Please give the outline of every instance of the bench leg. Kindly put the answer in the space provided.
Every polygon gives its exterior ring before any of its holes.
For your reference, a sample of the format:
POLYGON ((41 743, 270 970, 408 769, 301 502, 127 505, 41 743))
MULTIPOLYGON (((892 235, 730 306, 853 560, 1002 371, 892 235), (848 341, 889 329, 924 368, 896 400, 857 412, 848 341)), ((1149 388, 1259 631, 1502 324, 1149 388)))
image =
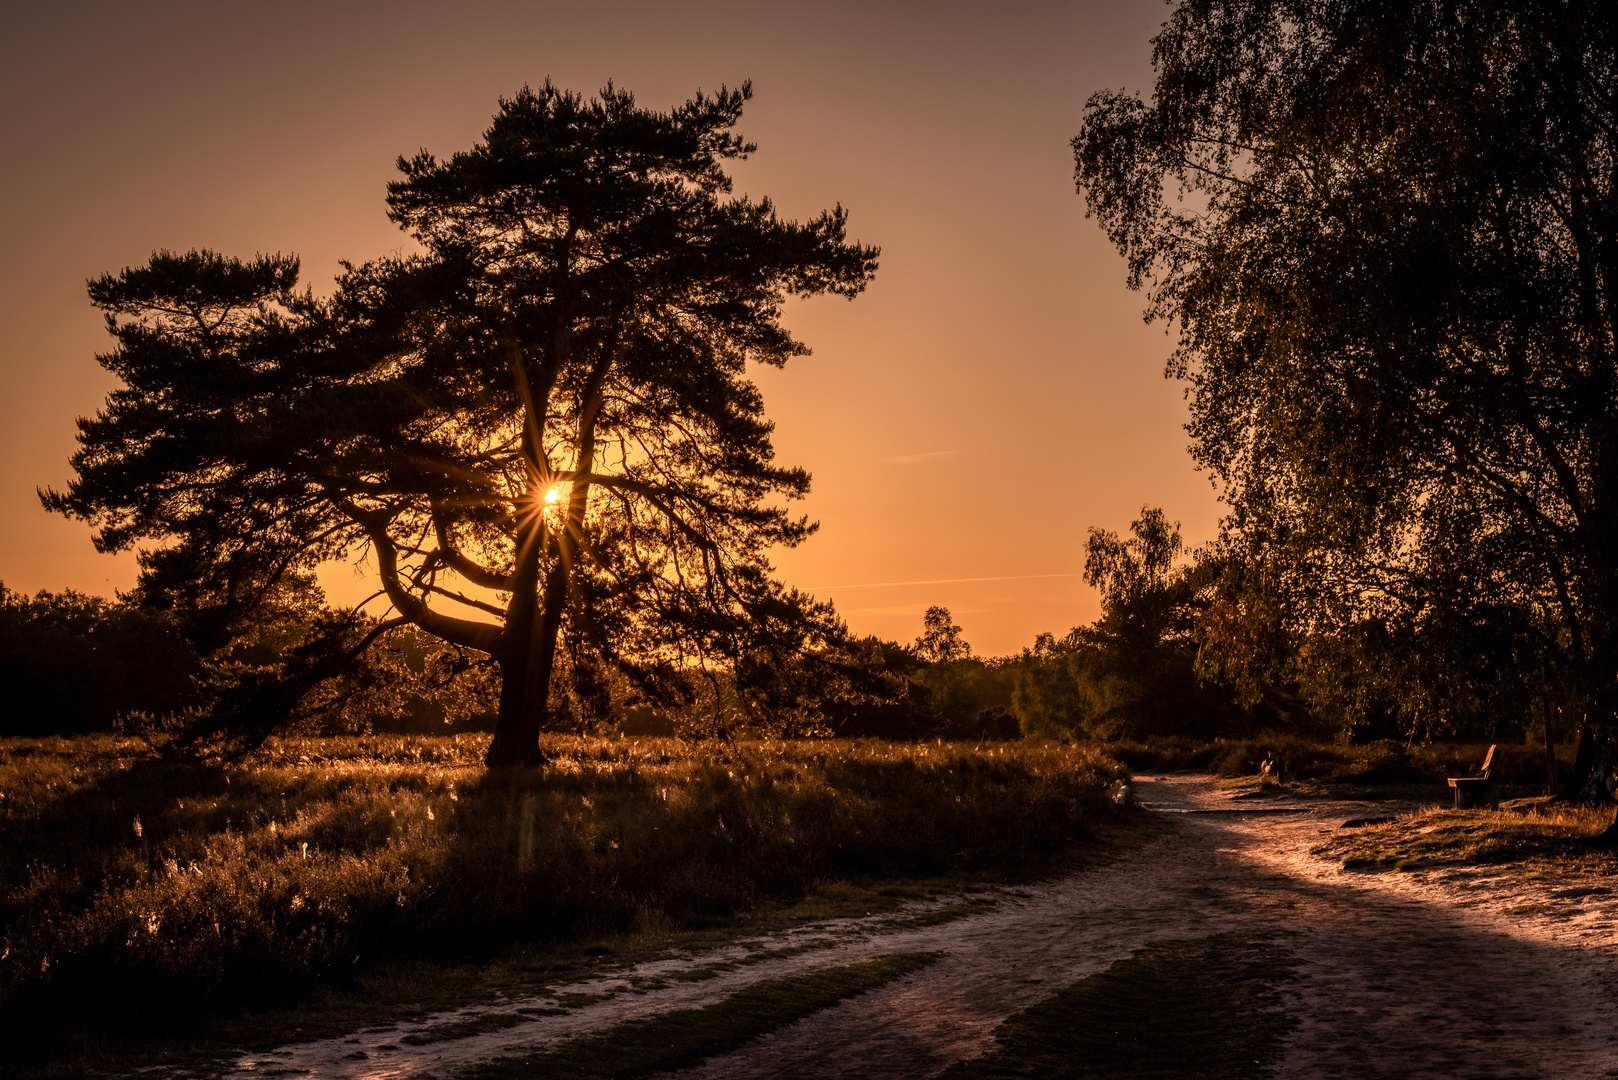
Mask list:
POLYGON ((1453 783, 1454 809, 1488 808, 1498 811, 1498 795, 1492 783, 1481 783, 1464 781, 1453 783))

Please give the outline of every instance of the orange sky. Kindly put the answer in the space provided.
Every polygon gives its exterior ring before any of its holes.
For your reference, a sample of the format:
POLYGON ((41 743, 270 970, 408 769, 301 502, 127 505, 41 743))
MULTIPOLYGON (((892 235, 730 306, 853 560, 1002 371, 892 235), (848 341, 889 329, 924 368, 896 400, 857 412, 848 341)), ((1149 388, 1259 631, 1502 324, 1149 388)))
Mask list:
MULTIPOLYGON (((1213 536, 1219 504, 1186 455, 1182 390, 1160 374, 1172 340, 1140 320, 1142 298, 1123 289, 1123 265, 1073 191, 1070 139, 1092 90, 1149 85, 1149 39, 1167 13, 1162 3, 802 4, 326 3, 253 8, 198 3, 64 4, 13 9, 0 49, 0 329, 0 582, 21 591, 70 587, 105 594, 134 582, 134 557, 96 555, 85 526, 45 514, 33 489, 67 482, 76 416, 94 412, 112 383, 92 358, 108 341, 83 292, 86 277, 143 261, 154 248, 297 252, 317 292, 327 288, 340 258, 363 259, 401 248, 404 238, 384 217, 383 189, 399 153, 468 148, 487 124, 498 96, 550 76, 561 86, 591 93, 610 78, 656 108, 684 101, 693 90, 752 78, 756 91, 740 129, 761 151, 735 170, 738 192, 773 196, 786 216, 807 217, 839 201, 852 211, 851 236, 884 249, 875 285, 854 303, 824 298, 793 307, 789 324, 816 354, 760 376, 782 461, 806 466, 816 481, 806 510, 823 524, 818 537, 777 559, 785 580, 834 598, 854 629, 910 641, 928 604, 949 606, 980 654, 1003 654, 1097 616, 1097 597, 1078 577, 1087 527, 1124 530, 1143 502, 1162 506, 1195 544, 1213 536)), ((358 598, 352 573, 337 567, 323 577, 335 599, 358 598)))

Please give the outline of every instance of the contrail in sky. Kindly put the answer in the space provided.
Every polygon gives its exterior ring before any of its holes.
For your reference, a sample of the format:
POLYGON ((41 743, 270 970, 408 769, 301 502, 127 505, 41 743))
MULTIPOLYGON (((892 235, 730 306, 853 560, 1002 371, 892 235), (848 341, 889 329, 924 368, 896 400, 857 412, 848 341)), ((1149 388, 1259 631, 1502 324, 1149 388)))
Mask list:
POLYGON ((824 585, 810 587, 810 591, 852 589, 943 584, 1058 578, 1079 577, 1081 573, 1060 573, 1056 574, 1025 575, 903 581, 838 585, 824 585))

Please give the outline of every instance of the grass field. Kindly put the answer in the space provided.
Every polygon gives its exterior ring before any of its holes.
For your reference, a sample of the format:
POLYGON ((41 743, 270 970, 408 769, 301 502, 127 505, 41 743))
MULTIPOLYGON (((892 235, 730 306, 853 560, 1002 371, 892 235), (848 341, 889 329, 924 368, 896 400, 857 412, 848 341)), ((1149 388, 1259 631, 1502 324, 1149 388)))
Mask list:
POLYGON ((1322 857, 1341 860, 1346 868, 1374 870, 1408 870, 1448 866, 1521 864, 1526 868, 1608 875, 1618 873, 1618 853, 1590 843, 1613 822, 1613 810, 1609 807, 1538 807, 1531 813, 1479 810, 1435 810, 1402 816, 1392 821, 1337 837, 1313 850, 1322 857))
POLYGON ((360 983, 399 965, 480 963, 528 942, 588 949, 595 940, 715 927, 738 915, 864 884, 944 877, 992 879, 1037 873, 1079 838, 1128 815, 1119 798, 1124 767, 1095 750, 1051 744, 915 745, 844 741, 693 744, 672 740, 550 739, 554 762, 537 773, 486 773, 482 736, 275 741, 236 763, 179 763, 152 757, 140 743, 101 738, 0 741, 0 1035, 12 1063, 69 1063, 130 1041, 179 1036, 245 1010, 278 1008, 360 983))

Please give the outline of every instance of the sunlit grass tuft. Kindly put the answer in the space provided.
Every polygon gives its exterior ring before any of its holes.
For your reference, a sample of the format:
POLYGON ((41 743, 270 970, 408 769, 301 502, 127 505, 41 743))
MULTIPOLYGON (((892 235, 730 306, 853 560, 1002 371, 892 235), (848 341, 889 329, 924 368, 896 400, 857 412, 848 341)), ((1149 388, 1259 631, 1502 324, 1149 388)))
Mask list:
POLYGON ((461 736, 276 741, 237 764, 174 763, 142 755, 139 744, 107 738, 0 740, 0 1037, 19 1060, 76 1039, 183 1030, 203 1017, 286 1002, 321 986, 340 986, 378 962, 479 959, 519 942, 576 941, 644 928, 702 927, 765 903, 793 901, 823 883, 846 879, 1032 871, 1090 828, 1124 814, 1114 798, 1123 767, 1095 751, 1057 745, 906 745, 875 742, 761 742, 731 745, 557 737, 546 742, 556 761, 538 773, 487 773, 480 764, 485 739, 461 736))

